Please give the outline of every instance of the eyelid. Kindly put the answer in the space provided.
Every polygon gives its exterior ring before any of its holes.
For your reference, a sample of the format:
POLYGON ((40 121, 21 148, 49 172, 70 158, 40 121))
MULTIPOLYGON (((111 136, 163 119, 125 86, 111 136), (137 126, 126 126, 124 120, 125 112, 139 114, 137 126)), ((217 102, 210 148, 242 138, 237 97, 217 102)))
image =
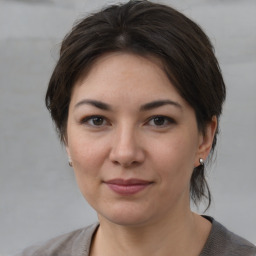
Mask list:
POLYGON ((156 118, 163 118, 168 121, 168 124, 158 125, 150 125, 152 126, 160 128, 163 128, 168 126, 172 124, 174 124, 177 122, 174 119, 168 116, 162 115, 154 115, 147 119, 146 124, 150 124, 148 123, 156 118))
POLYGON ((109 122, 106 117, 105 117, 101 115, 88 115, 90 116, 83 117, 80 121, 81 124, 86 125, 93 127, 99 127, 99 128, 104 126, 109 123, 109 122), (99 125, 89 124, 89 121, 93 120, 93 118, 101 118, 104 120, 102 121, 106 123, 105 124, 99 125))

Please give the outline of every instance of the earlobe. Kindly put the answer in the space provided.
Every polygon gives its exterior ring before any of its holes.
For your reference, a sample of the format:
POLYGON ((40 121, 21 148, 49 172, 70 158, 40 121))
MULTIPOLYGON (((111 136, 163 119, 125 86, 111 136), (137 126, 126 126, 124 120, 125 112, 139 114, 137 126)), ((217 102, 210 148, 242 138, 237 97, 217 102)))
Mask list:
POLYGON ((197 154, 195 161, 195 166, 197 166, 200 164, 199 159, 203 159, 205 161, 211 151, 212 145, 216 131, 218 123, 217 118, 216 116, 213 116, 211 121, 207 124, 204 133, 202 134, 202 138, 199 144, 199 146, 197 154))
POLYGON ((70 151, 68 146, 65 141, 65 145, 67 146, 65 146, 68 157, 68 163, 71 168, 73 166, 72 161, 72 159, 70 155, 70 151))
POLYGON ((72 160, 70 155, 68 155, 68 163, 70 167, 74 167, 73 166, 72 160))
POLYGON ((65 136, 63 140, 68 157, 69 155, 70 157, 70 152, 68 144, 67 137, 65 136))
POLYGON ((70 155, 70 151, 68 145, 66 143, 65 147, 68 157, 70 155))

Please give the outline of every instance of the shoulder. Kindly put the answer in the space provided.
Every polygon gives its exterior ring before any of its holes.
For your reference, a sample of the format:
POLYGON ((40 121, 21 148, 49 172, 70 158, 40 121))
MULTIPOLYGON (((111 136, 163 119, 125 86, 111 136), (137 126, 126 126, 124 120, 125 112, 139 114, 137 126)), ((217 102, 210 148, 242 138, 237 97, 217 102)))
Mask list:
POLYGON ((89 253, 90 246, 92 237, 94 233, 98 226, 98 224, 94 224, 87 227, 56 237, 38 245, 32 246, 26 249, 21 253, 15 256, 46 256, 44 255, 51 256, 72 256, 87 255, 86 252, 89 253))
POLYGON ((210 256, 214 255, 229 256, 256 256, 256 247, 252 243, 228 230, 228 229, 218 222, 211 218, 212 224, 212 229, 206 243, 204 248, 200 256, 210 256))

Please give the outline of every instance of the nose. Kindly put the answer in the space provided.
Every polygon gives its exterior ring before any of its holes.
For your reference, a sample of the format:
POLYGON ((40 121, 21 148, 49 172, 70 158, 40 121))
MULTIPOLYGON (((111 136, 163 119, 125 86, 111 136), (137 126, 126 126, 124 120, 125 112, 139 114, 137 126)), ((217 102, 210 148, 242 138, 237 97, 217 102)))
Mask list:
POLYGON ((139 137, 133 129, 129 129, 128 127, 125 127, 116 132, 112 141, 112 145, 109 157, 112 162, 116 165, 119 165, 126 168, 133 166, 136 166, 140 164, 144 161, 145 157, 145 153, 139 139, 139 137))

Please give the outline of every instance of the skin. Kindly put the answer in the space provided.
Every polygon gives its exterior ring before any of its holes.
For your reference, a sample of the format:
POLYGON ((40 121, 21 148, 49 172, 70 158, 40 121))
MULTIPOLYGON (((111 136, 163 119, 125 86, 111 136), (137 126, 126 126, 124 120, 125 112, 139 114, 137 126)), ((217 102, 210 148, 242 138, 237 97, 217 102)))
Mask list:
POLYGON ((187 255, 188 250, 193 255, 199 255, 210 231, 211 223, 190 211, 189 191, 190 178, 194 168, 199 165, 199 158, 206 159, 210 151, 217 124, 215 116, 206 128, 204 135, 198 130, 194 111, 188 103, 180 96, 163 71, 160 62, 152 58, 145 58, 126 53, 112 53, 103 56, 96 61, 87 75, 80 78, 74 86, 71 99, 67 125, 66 146, 67 152, 71 159, 79 188, 86 199, 98 214, 100 225, 95 235, 91 248, 90 255, 124 255, 152 255, 187 255), (108 185, 108 181, 114 179, 139 179, 150 183, 146 187, 137 193, 125 195, 113 191, 108 185))

